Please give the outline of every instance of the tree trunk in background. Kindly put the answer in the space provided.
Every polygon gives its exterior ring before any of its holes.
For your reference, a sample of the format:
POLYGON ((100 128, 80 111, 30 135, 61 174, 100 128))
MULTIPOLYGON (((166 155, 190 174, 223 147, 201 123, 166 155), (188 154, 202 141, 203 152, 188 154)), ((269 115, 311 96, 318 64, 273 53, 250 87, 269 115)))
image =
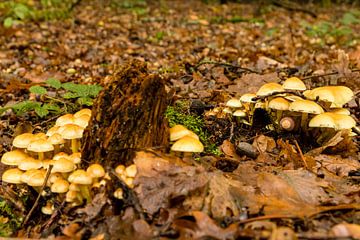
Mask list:
POLYGON ((168 146, 168 126, 164 115, 167 105, 167 96, 164 83, 158 75, 149 74, 145 63, 134 61, 115 70, 110 80, 107 84, 94 103, 92 113, 92 117, 88 127, 85 132, 82 153, 83 160, 87 162, 98 162, 102 163, 106 166, 114 166, 118 164, 129 164, 136 149, 143 149, 158 146, 168 146))

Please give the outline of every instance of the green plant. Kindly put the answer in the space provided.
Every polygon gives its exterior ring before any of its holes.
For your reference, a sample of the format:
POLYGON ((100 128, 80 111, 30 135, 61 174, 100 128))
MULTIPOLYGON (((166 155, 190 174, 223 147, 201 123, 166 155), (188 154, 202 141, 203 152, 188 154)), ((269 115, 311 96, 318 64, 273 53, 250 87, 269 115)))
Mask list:
POLYGON ((217 147, 217 146, 209 141, 209 137, 210 137, 208 132, 204 131, 204 122, 202 118, 198 116, 188 113, 189 105, 186 101, 179 101, 173 106, 168 106, 165 115, 167 117, 170 128, 177 124, 183 125, 190 130, 194 132, 199 136, 200 140, 205 146, 205 152, 210 153, 217 155, 221 155, 221 151, 217 147))
POLYGON ((74 4, 75 4, 80 0, 41 0, 36 5, 34 2, 25 0, 9 0, 0 2, 0 19, 5 27, 10 27, 17 23, 27 20, 48 20, 64 18, 68 17, 74 4))
POLYGON ((0 198, 0 236, 3 237, 7 237, 12 235, 20 226, 22 221, 21 217, 15 215, 13 210, 8 203, 0 198))
POLYGON ((130 10, 132 12, 137 15, 144 15, 149 12, 148 11, 147 4, 146 0, 112 0, 110 4, 113 8, 121 8, 130 10))
POLYGON ((38 85, 30 87, 29 91, 34 94, 40 97, 41 101, 27 100, 17 103, 11 106, 7 107, 0 108, 0 114, 9 109, 12 109, 17 115, 21 115, 25 113, 30 111, 34 111, 41 118, 46 116, 50 114, 59 114, 65 112, 74 111, 80 108, 82 105, 91 106, 93 101, 93 98, 97 96, 100 91, 101 91, 102 87, 98 85, 88 85, 71 83, 71 82, 66 83, 62 83, 58 80, 54 78, 50 78, 45 82, 45 86, 38 85), (48 90, 52 90, 52 94, 48 94, 51 92, 48 90))

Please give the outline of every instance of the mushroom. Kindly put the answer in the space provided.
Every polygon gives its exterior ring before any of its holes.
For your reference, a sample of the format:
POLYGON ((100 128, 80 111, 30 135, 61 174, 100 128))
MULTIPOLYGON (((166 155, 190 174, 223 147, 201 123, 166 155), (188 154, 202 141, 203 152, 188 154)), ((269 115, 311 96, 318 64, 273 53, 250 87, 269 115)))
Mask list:
POLYGON ((95 163, 96 164, 92 164, 87 168, 86 172, 92 177, 93 181, 93 187, 99 187, 98 183, 98 179, 104 177, 105 175, 105 171, 103 167, 99 164, 95 163))
POLYGON ((54 154, 56 154, 60 152, 60 145, 65 143, 65 141, 59 133, 55 133, 51 135, 48 139, 48 140, 54 147, 54 154))
POLYGON ((320 134, 317 138, 317 142, 320 143, 324 141, 325 138, 325 140, 329 139, 329 136, 333 135, 335 131, 336 127, 336 124, 333 117, 330 115, 326 113, 322 113, 313 117, 309 122, 309 127, 312 128, 319 128, 320 130, 320 134))
POLYGON ((29 156, 20 150, 14 150, 9 152, 4 153, 1 159, 1 163, 6 164, 4 165, 16 166, 22 161, 28 157, 29 156))
POLYGON ((135 178, 135 177, 137 173, 137 168, 135 164, 131 164, 130 166, 126 167, 125 172, 125 173, 127 177, 135 178))
POLYGON ((75 168, 75 164, 70 160, 65 158, 61 158, 58 160, 54 161, 52 170, 50 171, 53 173, 58 172, 62 173, 63 177, 65 177, 65 179, 68 175, 68 173, 72 172, 75 168))
POLYGON ((25 170, 24 171, 32 169, 40 169, 43 165, 42 161, 35 159, 31 157, 27 157, 18 164, 18 168, 21 170, 25 170))
POLYGON ((308 99, 315 100, 317 99, 324 102, 328 108, 340 108, 354 97, 354 94, 350 88, 343 86, 327 86, 323 87, 319 87, 311 90, 307 92, 304 92, 304 94, 308 99))
POLYGON ((291 117, 285 117, 280 120, 280 124, 279 124, 282 129, 287 131, 291 131, 294 130, 296 125, 294 121, 291 117))
POLYGON ((15 184, 22 184, 21 177, 23 173, 24 172, 17 168, 13 168, 11 169, 7 169, 7 170, 3 172, 1 181, 4 182, 15 184))
POLYGON ((299 100, 292 102, 289 106, 289 111, 300 112, 301 114, 301 130, 302 128, 305 132, 307 127, 307 122, 308 114, 319 114, 324 112, 324 111, 321 106, 314 102, 309 100, 299 100))
POLYGON ((204 151, 204 147, 202 143, 198 140, 194 138, 188 136, 184 136, 184 137, 178 140, 172 145, 171 149, 172 151, 190 153, 198 152, 202 152, 204 151))
POLYGON ((76 112, 73 116, 76 118, 81 117, 79 116, 86 115, 91 116, 91 111, 92 113, 91 109, 83 108, 85 109, 82 109, 76 112))
POLYGON ((44 183, 44 182, 46 175, 46 171, 43 169, 31 169, 29 170, 28 170, 24 173, 23 173, 21 177, 21 181, 32 187, 38 192, 40 192, 40 188, 44 183))
POLYGON ((243 107, 242 106, 242 104, 240 100, 236 98, 232 98, 226 102, 225 106, 231 109, 235 109, 243 107))
POLYGON ((245 111, 244 113, 244 111, 239 109, 240 110, 236 110, 233 114, 234 118, 235 117, 238 124, 243 123, 245 123, 250 124, 245 120, 243 119, 246 118, 247 115, 245 111))
POLYGON ((265 96, 270 95, 276 93, 280 93, 285 91, 283 87, 280 84, 272 82, 273 83, 267 83, 261 86, 257 92, 256 93, 257 96, 265 96))
POLYGON ((64 179, 60 178, 56 180, 51 186, 51 192, 56 193, 66 193, 69 189, 69 182, 64 179))
POLYGON ((48 201, 45 206, 44 205, 41 209, 41 212, 46 215, 52 215, 55 209, 53 204, 49 201, 48 201))
POLYGON ((287 79, 286 79, 282 85, 283 88, 287 90, 303 91, 306 90, 306 87, 303 81, 296 77, 291 77, 287 79))
POLYGON ((79 186, 81 194, 86 200, 88 204, 91 200, 91 195, 89 189, 89 187, 92 183, 92 179, 90 175, 85 170, 79 169, 70 174, 69 178, 68 176, 68 181, 71 183, 77 184, 79 186))
POLYGON ((115 194, 113 194, 115 198, 119 199, 123 199, 123 189, 121 188, 117 188, 114 193, 115 194))
POLYGON ((175 141, 185 136, 190 136, 194 138, 199 139, 197 135, 193 132, 186 128, 185 126, 181 125, 176 125, 169 129, 170 135, 170 141, 175 141))
POLYGON ((73 115, 74 114, 67 114, 60 116, 56 121, 55 126, 59 126, 59 127, 63 126, 67 124, 73 124, 75 119, 73 115))
POLYGON ((74 123, 75 124, 83 128, 86 128, 88 125, 90 119, 90 115, 84 114, 83 115, 79 115, 81 116, 75 118, 74 123))
POLYGON ((46 137, 47 136, 49 137, 55 133, 57 133, 60 127, 61 126, 55 126, 51 127, 46 133, 46 137))
POLYGON ((44 153, 47 152, 52 151, 54 150, 54 146, 51 143, 46 140, 42 139, 38 139, 31 142, 28 146, 27 150, 30 151, 38 153, 38 158, 39 160, 43 160, 44 158, 44 153))
POLYGON ((255 101, 252 99, 256 97, 256 94, 252 93, 246 93, 240 97, 240 101, 243 105, 246 111, 251 113, 250 114, 252 115, 255 105, 256 101, 255 101))
POLYGON ((78 152, 78 151, 80 147, 80 139, 82 138, 84 129, 81 127, 75 124, 67 124, 60 127, 59 132, 64 139, 72 140, 71 141, 71 147, 72 153, 78 152))
POLYGON ((349 115, 348 116, 350 115, 350 111, 348 109, 344 108, 334 108, 333 110, 332 108, 330 112, 333 113, 345 115, 349 115))
POLYGON ((14 138, 13 142, 13 146, 17 148, 22 149, 25 151, 28 146, 30 142, 34 140, 34 135, 31 133, 25 133, 20 135, 19 135, 14 138))
POLYGON ((274 98, 269 102, 268 107, 270 109, 272 109, 276 111, 276 123, 279 124, 283 114, 283 111, 287 111, 289 108, 290 103, 285 99, 281 97, 278 97, 274 98))

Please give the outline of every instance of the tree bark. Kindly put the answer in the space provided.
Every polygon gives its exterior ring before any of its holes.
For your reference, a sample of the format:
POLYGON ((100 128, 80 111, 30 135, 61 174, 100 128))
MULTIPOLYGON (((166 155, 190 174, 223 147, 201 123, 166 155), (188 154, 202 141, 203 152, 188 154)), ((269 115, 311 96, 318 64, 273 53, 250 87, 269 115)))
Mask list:
POLYGON ((113 167, 119 164, 130 164, 136 150, 154 147, 168 147, 168 125, 164 115, 167 105, 167 96, 163 80, 157 75, 148 73, 148 70, 145 64, 139 61, 133 61, 114 71, 112 76, 94 103, 92 111, 92 115, 89 125, 85 131, 82 152, 82 157, 85 162, 99 162, 107 166, 113 167))

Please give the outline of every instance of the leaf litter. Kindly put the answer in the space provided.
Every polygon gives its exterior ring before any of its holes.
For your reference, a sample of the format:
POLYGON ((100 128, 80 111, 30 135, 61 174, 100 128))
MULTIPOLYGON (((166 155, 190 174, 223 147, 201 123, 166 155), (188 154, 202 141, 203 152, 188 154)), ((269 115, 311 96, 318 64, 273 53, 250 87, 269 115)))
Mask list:
MULTIPOLYGON (((333 14, 319 7, 316 19, 302 12, 291 12, 283 8, 270 5, 273 11, 264 11, 258 20, 256 6, 249 4, 205 4, 201 2, 181 3, 147 4, 152 14, 141 16, 126 9, 106 7, 96 2, 82 3, 76 7, 74 21, 34 23, 21 24, 7 30, 1 27, 0 47, 0 102, 1 106, 26 100, 30 87, 51 77, 67 82, 105 84, 107 78, 112 72, 111 65, 123 63, 132 58, 147 62, 152 70, 168 77, 167 87, 175 90, 175 98, 197 100, 215 105, 221 104, 230 97, 238 97, 247 92, 255 92, 261 85, 297 74, 311 87, 339 84, 351 87, 357 96, 349 106, 352 115, 359 119, 359 72, 352 69, 359 66, 359 47, 356 41, 358 26, 352 24, 354 39, 349 39, 349 35, 317 31, 321 27, 344 14, 344 8, 336 6, 333 14), (219 63, 201 64, 206 61, 219 63), (238 22, 239 13, 243 14, 238 22)), ((103 189, 95 195, 92 203, 70 212, 66 209, 51 234, 57 235, 56 239, 104 239, 113 237, 145 239, 159 237, 199 239, 209 237, 217 239, 234 239, 238 237, 278 239, 289 239, 284 236, 313 238, 346 237, 359 238, 359 178, 350 178, 349 173, 359 171, 358 137, 351 139, 340 133, 318 148, 312 148, 302 153, 291 138, 278 138, 261 129, 254 133, 245 128, 234 134, 250 144, 260 153, 255 160, 237 153, 235 145, 229 138, 228 126, 224 120, 223 128, 212 132, 211 140, 221 144, 225 157, 211 156, 211 164, 205 164, 206 156, 200 156, 199 161, 183 161, 179 158, 161 153, 138 152, 134 162, 138 169, 134 189, 135 197, 115 202, 111 195, 114 187, 103 189), (137 209, 135 201, 141 206, 142 212, 137 209)), ((20 117, 7 112, 1 119, 0 130, 1 154, 9 149, 14 136, 27 131, 39 120, 31 115, 20 117)), ((26 235, 39 236, 39 226, 27 231, 26 235)), ((334 21, 330 28, 337 29, 344 27, 340 21, 334 21)), ((214 130, 213 122, 208 121, 207 129, 214 130)), ((22 237, 23 231, 19 231, 18 237, 22 237)), ((0 172, 5 170, 1 165, 0 172)))

